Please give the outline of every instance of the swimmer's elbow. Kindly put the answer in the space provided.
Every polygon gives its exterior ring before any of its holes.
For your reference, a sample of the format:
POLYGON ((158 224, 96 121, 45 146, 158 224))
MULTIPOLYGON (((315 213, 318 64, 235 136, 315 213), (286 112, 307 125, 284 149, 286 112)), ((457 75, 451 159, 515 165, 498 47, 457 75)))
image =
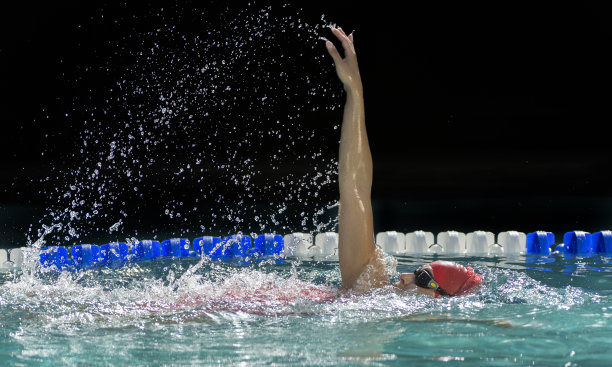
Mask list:
POLYGON ((348 196, 361 200, 370 199, 371 193, 371 182, 359 182, 351 181, 349 182, 342 182, 339 184, 340 198, 342 199, 348 196))
POLYGON ((346 172, 339 174, 339 184, 341 193, 343 192, 348 193, 352 193, 356 192, 362 195, 369 195, 372 185, 372 169, 371 165, 369 166, 363 166, 353 170, 349 170, 346 172))

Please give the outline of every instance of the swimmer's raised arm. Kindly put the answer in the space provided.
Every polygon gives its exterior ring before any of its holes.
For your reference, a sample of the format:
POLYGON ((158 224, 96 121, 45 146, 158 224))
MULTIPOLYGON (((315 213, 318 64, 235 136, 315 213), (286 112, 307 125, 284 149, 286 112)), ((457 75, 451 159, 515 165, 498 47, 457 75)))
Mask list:
MULTIPOLYGON (((326 47, 334 62, 338 76, 344 86, 346 94, 339 150, 338 176, 340 199, 338 224, 339 240, 339 260, 343 289, 352 289, 356 281, 376 255, 376 247, 374 242, 373 219, 371 201, 372 171, 372 159, 366 130, 363 91, 352 34, 347 36, 341 29, 332 28, 333 34, 341 41, 344 52, 343 59, 331 41, 326 42, 326 47)), ((383 270, 373 268, 369 278, 371 288, 389 284, 388 277, 383 270)))

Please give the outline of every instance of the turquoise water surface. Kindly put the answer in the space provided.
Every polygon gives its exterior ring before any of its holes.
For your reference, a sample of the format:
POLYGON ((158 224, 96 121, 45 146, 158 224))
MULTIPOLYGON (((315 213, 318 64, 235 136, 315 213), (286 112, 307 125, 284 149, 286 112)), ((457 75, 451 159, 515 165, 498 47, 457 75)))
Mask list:
MULTIPOLYGON (((80 272, 44 273, 29 270, 0 273, 0 359, 3 365, 77 365, 98 366, 115 365, 138 366, 161 365, 278 366, 433 365, 482 365, 607 366, 612 359, 612 284, 610 258, 518 257, 463 257, 447 258, 473 267, 484 275, 486 282, 478 293, 462 297, 433 299, 388 287, 361 295, 339 294, 340 275, 337 262, 300 261, 289 259, 282 263, 258 263, 247 267, 191 258, 161 260, 112 269, 108 268, 80 272)), ((437 256, 398 256, 397 272, 408 272, 437 256)))

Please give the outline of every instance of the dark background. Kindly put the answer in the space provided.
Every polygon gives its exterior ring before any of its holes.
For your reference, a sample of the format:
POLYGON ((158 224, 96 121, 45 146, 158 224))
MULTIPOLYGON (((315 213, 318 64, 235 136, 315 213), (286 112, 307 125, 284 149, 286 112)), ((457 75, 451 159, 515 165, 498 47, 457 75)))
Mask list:
MULTIPOLYGON (((461 231, 548 230, 560 236, 566 231, 578 229, 592 232, 612 227, 610 112, 612 13, 606 8, 594 5, 494 4, 428 5, 386 1, 347 4, 328 1, 298 2, 306 18, 319 19, 322 14, 347 30, 355 30, 356 45, 365 89, 368 132, 374 160, 373 199, 376 231, 397 230, 406 232, 421 229, 435 232, 452 229, 461 231)), ((31 182, 50 173, 40 158, 39 144, 52 144, 69 149, 75 136, 63 129, 61 120, 44 122, 57 133, 52 138, 41 137, 41 109, 70 92, 62 80, 64 72, 89 57, 78 54, 114 35, 97 32, 74 32, 104 8, 108 17, 140 11, 144 7, 163 6, 163 2, 94 2, 67 1, 51 2, 25 1, 1 4, 0 69, 2 94, 0 101, 0 245, 18 246, 27 227, 36 223, 45 204, 36 193, 41 189, 31 182)), ((224 2, 205 2, 209 9, 226 6, 224 2)), ((242 6, 239 1, 228 6, 242 6)))

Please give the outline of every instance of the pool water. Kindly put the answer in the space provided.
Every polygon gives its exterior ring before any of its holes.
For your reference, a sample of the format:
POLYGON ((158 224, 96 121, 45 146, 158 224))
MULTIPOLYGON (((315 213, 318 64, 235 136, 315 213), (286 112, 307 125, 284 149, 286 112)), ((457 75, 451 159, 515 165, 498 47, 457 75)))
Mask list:
MULTIPOLYGON (((144 262, 120 268, 95 269, 82 272, 44 272, 26 270, 0 273, 0 359, 2 365, 76 365, 99 366, 113 365, 274 366, 390 366, 465 365, 506 366, 529 365, 582 366, 608 366, 612 358, 612 284, 610 259, 602 257, 580 258, 515 256, 511 257, 466 257, 444 258, 472 266, 484 275, 485 283, 477 293, 461 297, 435 299, 387 287, 360 295, 338 293, 340 274, 337 262, 300 261, 290 258, 281 263, 271 261, 246 266, 189 258, 144 262)), ((438 258, 433 255, 397 256, 397 272, 410 272, 420 265, 438 258)))

